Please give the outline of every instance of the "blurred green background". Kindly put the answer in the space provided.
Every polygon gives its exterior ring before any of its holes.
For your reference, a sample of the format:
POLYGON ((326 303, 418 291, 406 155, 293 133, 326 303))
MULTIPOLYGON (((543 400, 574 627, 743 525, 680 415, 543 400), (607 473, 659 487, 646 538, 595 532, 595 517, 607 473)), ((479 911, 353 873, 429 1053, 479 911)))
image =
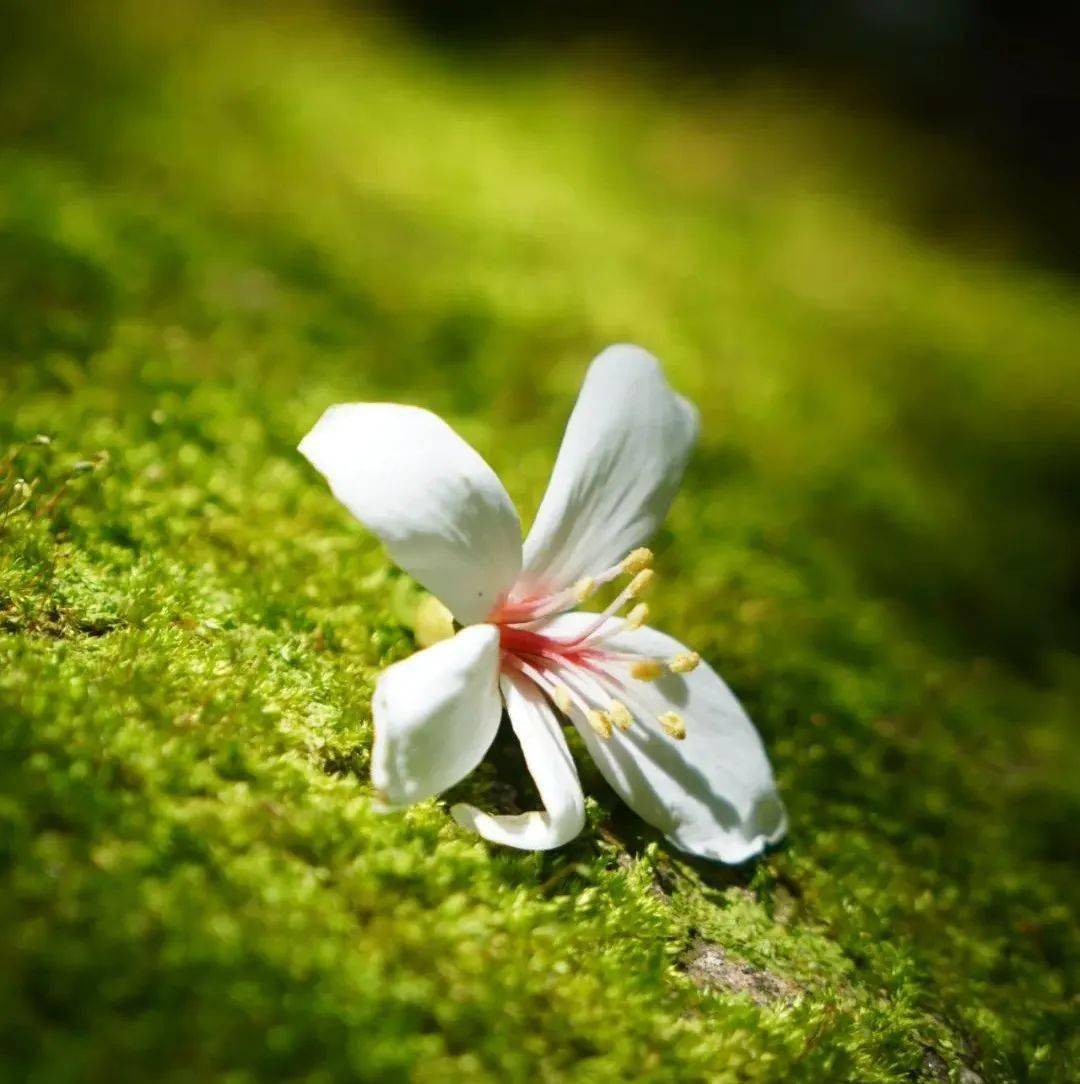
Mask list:
MULTIPOLYGON (((1040 264, 1030 220, 997 185, 980 150, 788 68, 755 61, 720 79, 622 39, 470 45, 351 4, 4 3, 0 17, 0 1079, 23 1082, 99 1081, 1068 1081, 1078 1061, 1077 501, 1080 294, 1070 273, 1040 264), (703 412, 703 437, 658 549, 655 622, 701 650, 737 691, 765 736, 791 816, 790 839, 756 863, 734 870, 686 860, 626 811, 583 757, 590 824, 570 848, 539 856, 491 848, 456 828, 439 800, 387 818, 369 809, 370 690, 381 666, 410 652, 416 592, 293 450, 327 403, 368 398, 410 401, 439 411, 491 461, 529 520, 588 359, 620 339, 645 344, 703 412)), ((491 809, 528 808, 535 799, 512 739, 501 736, 485 764, 454 793, 491 809)))

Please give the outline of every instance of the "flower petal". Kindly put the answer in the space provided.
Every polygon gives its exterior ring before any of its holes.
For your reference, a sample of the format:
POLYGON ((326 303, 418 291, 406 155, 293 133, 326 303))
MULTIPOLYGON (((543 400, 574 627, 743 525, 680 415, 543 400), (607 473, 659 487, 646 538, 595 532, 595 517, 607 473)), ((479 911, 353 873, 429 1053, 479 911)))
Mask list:
POLYGON ((529 771, 537 787, 546 812, 529 812, 517 815, 489 815, 467 804, 455 805, 450 812, 461 826, 475 831, 492 842, 529 850, 546 850, 566 844, 580 833, 585 819, 583 795, 575 766, 553 709, 533 682, 521 676, 505 675, 500 682, 511 722, 522 748, 529 771))
POLYGON ((461 780, 480 762, 493 740, 500 721, 502 706, 498 688, 499 632, 493 625, 474 625, 388 668, 380 677, 372 700, 375 729, 371 775, 382 805, 391 807, 409 804, 438 793, 461 780))
POLYGON ((638 346, 618 345, 608 347, 592 362, 566 429, 547 490, 525 544, 523 585, 554 592, 609 567, 649 539, 660 525, 677 490, 699 426, 696 408, 671 390, 656 359, 638 346))
POLYGON ((417 407, 388 403, 362 403, 331 406, 302 441, 298 450, 326 477, 335 496, 386 545, 392 559, 447 605, 462 624, 482 621, 517 578, 521 562, 521 534, 518 516, 501 482, 481 456, 436 415, 417 407))
MULTIPOLYGON (((666 674, 652 683, 630 678, 623 663, 618 686, 610 694, 623 700, 636 718, 626 732, 615 731, 609 740, 600 739, 581 719, 573 720, 606 780, 641 817, 665 833, 668 839, 682 850, 706 858, 735 863, 746 860, 780 838, 786 830, 786 816, 760 736, 737 700, 716 672, 703 661, 689 674, 666 674), (685 739, 672 739, 657 721, 660 715, 673 711, 685 721, 685 739)), ((634 631, 620 631, 606 642, 612 650, 633 653, 652 659, 667 659, 688 650, 675 639, 646 626, 634 631)), ((568 613, 545 625, 544 634, 565 636, 584 631, 595 619, 592 614, 568 613)))

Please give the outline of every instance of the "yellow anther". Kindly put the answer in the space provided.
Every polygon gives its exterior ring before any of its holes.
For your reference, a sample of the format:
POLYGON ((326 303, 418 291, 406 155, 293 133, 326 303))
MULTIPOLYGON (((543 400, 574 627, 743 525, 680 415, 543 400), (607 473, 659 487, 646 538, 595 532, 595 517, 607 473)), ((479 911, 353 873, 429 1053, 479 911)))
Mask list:
POLYGON ((621 702, 617 700, 612 700, 607 710, 607 715, 616 728, 624 732, 630 729, 632 722, 632 716, 628 708, 621 702))
POLYGON ((654 578, 654 574, 653 570, 646 568, 637 573, 629 585, 628 590, 630 597, 637 597, 643 593, 648 587, 654 578))
POLYGON ((587 714, 589 724, 595 733, 603 740, 610 740, 613 730, 611 718, 603 711, 596 709, 590 709, 587 714))
POLYGON ((557 707, 566 715, 570 712, 572 704, 571 697, 569 691, 565 685, 558 685, 554 690, 553 696, 557 707))
POLYGON ((595 580, 591 577, 586 576, 579 580, 574 586, 574 594, 578 603, 582 603, 594 593, 596 589, 596 585, 595 580))
POLYGON ((621 564, 621 572, 629 574, 635 574, 649 567, 652 563, 654 555, 651 550, 645 547, 641 547, 634 550, 625 557, 621 564))
POLYGON ((686 736, 686 730, 684 721, 678 713, 671 711, 658 716, 658 720, 665 733, 670 737, 676 740, 683 740, 686 736))
POLYGON ((700 662, 700 655, 696 652, 688 651, 676 655, 669 660, 668 667, 672 673, 681 674, 692 672, 697 667, 700 662))
POLYGON ((632 608, 628 614, 626 620, 626 630, 635 630, 641 628, 645 623, 648 617, 649 609, 646 603, 639 603, 632 608))
POLYGON ((630 668, 631 676, 638 680, 647 681, 653 681, 660 677, 664 672, 664 668, 658 661, 651 659, 642 659, 633 663, 630 668))

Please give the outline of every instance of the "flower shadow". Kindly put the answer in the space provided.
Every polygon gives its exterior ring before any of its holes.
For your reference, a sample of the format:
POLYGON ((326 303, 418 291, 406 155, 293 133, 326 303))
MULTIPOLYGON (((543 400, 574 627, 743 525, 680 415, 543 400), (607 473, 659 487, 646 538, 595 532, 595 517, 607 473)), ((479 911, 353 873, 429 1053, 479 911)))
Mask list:
MULTIPOLYGON (((759 857, 733 866, 684 852, 629 808, 597 768, 579 734, 568 726, 564 730, 586 794, 594 813, 582 834, 570 844, 548 853, 521 852, 490 845, 505 861, 520 865, 524 879, 549 892, 556 884, 561 892, 572 890, 577 877, 590 884, 586 871, 603 851, 609 851, 609 861, 621 865, 647 857, 653 862, 658 891, 668 896, 677 886, 679 867, 691 870, 704 885, 718 890, 749 885, 759 865, 759 857)), ((442 796, 448 807, 461 800, 493 813, 514 814, 543 807, 508 719, 505 713, 498 733, 483 761, 473 773, 442 796)), ((668 772, 678 770, 679 778, 704 796, 711 790, 707 777, 695 769, 689 774, 674 744, 654 735, 638 733, 633 736, 640 750, 668 772)), ((649 785, 641 774, 631 780, 636 787, 649 785)), ((628 773, 634 771, 632 759, 628 758, 628 773)))

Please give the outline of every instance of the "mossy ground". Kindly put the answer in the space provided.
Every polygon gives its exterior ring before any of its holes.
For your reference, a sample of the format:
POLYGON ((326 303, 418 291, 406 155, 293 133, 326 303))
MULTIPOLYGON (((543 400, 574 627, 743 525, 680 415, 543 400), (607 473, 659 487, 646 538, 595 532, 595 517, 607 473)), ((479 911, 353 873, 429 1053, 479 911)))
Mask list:
MULTIPOLYGON (((17 1082, 266 1080, 1065 1081, 1080 1061, 1077 1021, 1077 787, 1075 557, 1080 301, 1074 284, 1011 261, 1007 237, 947 245, 927 233, 927 179, 954 156, 775 82, 721 93, 586 58, 454 58, 417 48, 388 25, 328 8, 104 4, 3 6, 0 91, 0 456, 0 638, 0 1075, 17 1082), (293 450, 328 402, 369 397, 413 401, 442 412, 494 465, 527 515, 540 494, 585 363, 608 341, 643 342, 703 410, 703 439, 658 550, 655 621, 705 653, 741 696, 766 738, 791 815, 790 840, 755 864, 734 870, 686 861, 624 810, 583 758, 590 824, 575 845, 545 856, 493 849, 454 827, 441 801, 383 818, 369 808, 370 692, 381 666, 410 652, 412 588, 293 450), (794 998, 698 988, 684 961, 704 941, 794 998)), ((499 809, 530 800, 526 773, 506 739, 459 793, 499 809)))

